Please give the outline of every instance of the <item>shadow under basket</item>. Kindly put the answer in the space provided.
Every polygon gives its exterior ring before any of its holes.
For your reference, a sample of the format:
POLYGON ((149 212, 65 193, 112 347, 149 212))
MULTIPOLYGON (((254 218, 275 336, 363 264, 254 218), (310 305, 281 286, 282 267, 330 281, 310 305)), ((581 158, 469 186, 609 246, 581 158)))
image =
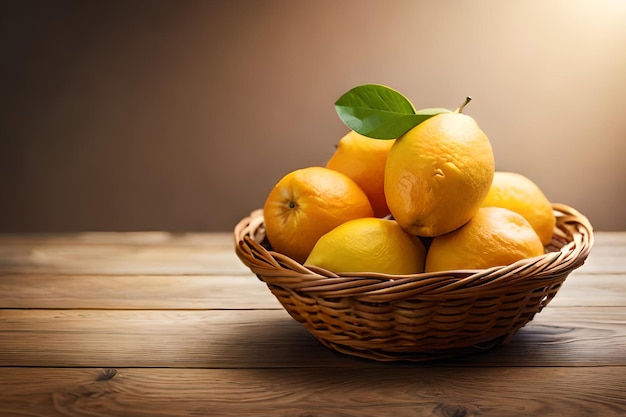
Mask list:
POLYGON ((262 210, 255 211, 238 223, 234 230, 235 250, 241 261, 266 284, 288 313, 325 346, 341 353, 382 361, 426 361, 464 355, 489 349, 501 343, 507 343, 518 330, 532 320, 553 298, 569 274, 584 263, 593 245, 593 229, 587 218, 572 208, 562 204, 553 204, 557 220, 553 237, 544 255, 520 261, 507 266, 473 271, 462 270, 408 275, 389 275, 377 273, 350 273, 336 274, 319 268, 305 267, 292 259, 272 250, 265 236, 262 210))

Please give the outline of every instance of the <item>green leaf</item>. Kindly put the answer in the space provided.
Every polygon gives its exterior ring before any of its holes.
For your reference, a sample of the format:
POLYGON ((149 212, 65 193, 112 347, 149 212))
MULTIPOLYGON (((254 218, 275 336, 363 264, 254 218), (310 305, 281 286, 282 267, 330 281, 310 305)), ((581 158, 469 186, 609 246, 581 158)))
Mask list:
POLYGON ((335 108, 340 119, 351 129, 365 136, 380 139, 396 139, 425 120, 446 109, 428 109, 417 112, 411 102, 399 92, 383 85, 367 84, 355 87, 340 97, 335 103, 335 108))

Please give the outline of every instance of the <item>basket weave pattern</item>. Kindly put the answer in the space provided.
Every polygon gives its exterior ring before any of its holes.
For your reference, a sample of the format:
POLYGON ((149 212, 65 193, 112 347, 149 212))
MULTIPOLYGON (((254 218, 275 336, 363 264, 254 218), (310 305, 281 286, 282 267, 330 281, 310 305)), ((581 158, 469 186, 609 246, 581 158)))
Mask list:
POLYGON ((460 270, 399 276, 374 273, 350 273, 336 274, 319 268, 305 267, 288 257, 272 250, 265 238, 262 210, 258 210, 240 221, 234 229, 235 251, 242 262, 265 283, 287 312, 324 345, 341 353, 382 361, 405 360, 417 361, 437 359, 488 349, 500 343, 505 343, 551 301, 569 274, 584 263, 593 245, 592 227, 584 216, 566 205, 553 204, 557 220, 553 238, 544 255, 520 261, 507 266, 475 271, 460 270))

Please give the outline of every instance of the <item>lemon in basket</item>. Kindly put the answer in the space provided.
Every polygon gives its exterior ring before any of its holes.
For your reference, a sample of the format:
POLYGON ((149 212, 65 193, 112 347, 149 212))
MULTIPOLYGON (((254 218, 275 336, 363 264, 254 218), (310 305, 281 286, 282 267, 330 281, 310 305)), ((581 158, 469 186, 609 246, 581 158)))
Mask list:
POLYGON ((299 262, 303 262, 321 236, 340 224, 352 219, 373 216, 373 211, 365 192, 351 179, 342 173, 323 167, 308 167, 295 170, 283 176, 270 192, 265 202, 263 211, 267 238, 273 249, 299 262))
POLYGON ((343 223, 321 237, 316 244, 305 262, 305 265, 314 265, 336 273, 355 272, 372 272, 398 275, 419 273, 424 271, 425 249, 420 239, 407 233, 393 220, 377 218, 360 218, 343 223))
POLYGON ((544 254, 544 247, 539 237, 525 218, 519 214, 508 209, 497 207, 484 207, 479 209, 470 221, 455 231, 434 238, 430 244, 425 263, 425 272, 431 272, 453 270, 480 269, 508 265, 519 260, 530 258, 544 254))
POLYGON ((355 181, 367 195, 376 217, 385 217, 390 213, 386 201, 384 193, 384 173, 387 156, 395 140, 378 140, 361 135, 354 131, 350 131, 340 139, 336 149, 326 164, 325 167, 344 173, 355 181))
POLYGON ((546 245, 551 241, 554 231, 556 220, 552 206, 550 202, 537 184, 527 177, 521 174, 513 172, 497 171, 496 170, 490 190, 482 204, 485 207, 493 206, 507 208, 520 214, 528 221, 538 234, 543 244, 546 245))
POLYGON ((402 227, 414 235, 433 237, 455 230, 467 222, 475 214, 489 190, 495 170, 494 154, 489 139, 472 117, 458 112, 447 112, 438 114, 417 125, 396 140, 387 158, 384 181, 384 189, 388 205, 393 216, 402 227))

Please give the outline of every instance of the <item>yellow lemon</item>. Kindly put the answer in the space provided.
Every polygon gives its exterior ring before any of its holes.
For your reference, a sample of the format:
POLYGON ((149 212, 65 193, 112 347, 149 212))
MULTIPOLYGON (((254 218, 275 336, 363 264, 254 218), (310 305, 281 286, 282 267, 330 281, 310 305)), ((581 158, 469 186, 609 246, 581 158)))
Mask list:
POLYGON ((387 203, 393 216, 401 226, 411 233, 420 236, 438 236, 456 229, 466 223, 476 212, 489 191, 495 169, 494 156, 490 141, 472 117, 458 112, 439 113, 418 125, 396 140, 387 158, 384 181, 384 189, 387 203))
POLYGON ((507 208, 522 215, 528 221, 538 234, 543 244, 546 245, 551 241, 554 231, 556 220, 552 206, 550 202, 537 184, 527 177, 521 174, 512 172, 496 171, 493 180, 490 190, 482 204, 485 207, 491 206, 507 208))
POLYGON ((343 223, 321 237, 316 244, 305 262, 305 265, 315 265, 336 273, 355 272, 372 272, 398 275, 419 273, 424 271, 425 249, 420 239, 407 233, 394 220, 375 218, 371 217, 352 220, 343 223))
POLYGON ((447 234, 434 238, 430 244, 425 263, 425 272, 431 272, 452 270, 483 269, 498 266, 504 266, 520 260, 537 256, 544 254, 544 247, 535 231, 525 218, 519 214, 507 209, 498 207, 485 207, 479 209, 472 219, 460 228, 447 234))
POLYGON ((367 195, 376 217, 386 217, 389 213, 384 193, 384 173, 387 156, 395 140, 380 140, 363 136, 354 131, 350 131, 344 136, 340 140, 334 153, 326 163, 326 167, 343 173, 353 179, 367 195))

